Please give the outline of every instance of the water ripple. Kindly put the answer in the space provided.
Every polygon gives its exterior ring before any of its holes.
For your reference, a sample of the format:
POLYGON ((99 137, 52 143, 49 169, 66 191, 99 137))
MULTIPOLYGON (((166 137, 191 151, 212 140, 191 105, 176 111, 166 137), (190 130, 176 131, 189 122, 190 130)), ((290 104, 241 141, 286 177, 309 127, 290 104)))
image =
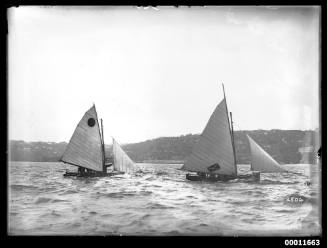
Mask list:
MULTIPOLYGON (((58 163, 38 163, 12 162, 9 167, 9 216, 10 234, 32 234, 40 235, 44 234, 77 235, 173 235, 254 235, 293 234, 298 231, 299 225, 303 227, 302 233, 309 234, 320 230, 317 207, 319 206, 319 191, 316 183, 309 185, 305 183, 309 180, 307 176, 294 174, 263 174, 260 183, 248 183, 237 180, 221 183, 193 182, 185 180, 185 172, 178 170, 181 165, 155 164, 142 164, 142 169, 134 174, 117 176, 105 178, 66 178, 62 176, 66 168, 75 170, 74 166, 69 166, 58 163), (295 206, 285 203, 285 197, 299 193, 307 199, 304 204, 295 206)), ((310 167, 302 165, 291 165, 292 169, 298 172, 309 171, 310 167)), ((244 172, 248 167, 241 167, 244 172)), ((310 181, 318 181, 315 177, 310 181)))

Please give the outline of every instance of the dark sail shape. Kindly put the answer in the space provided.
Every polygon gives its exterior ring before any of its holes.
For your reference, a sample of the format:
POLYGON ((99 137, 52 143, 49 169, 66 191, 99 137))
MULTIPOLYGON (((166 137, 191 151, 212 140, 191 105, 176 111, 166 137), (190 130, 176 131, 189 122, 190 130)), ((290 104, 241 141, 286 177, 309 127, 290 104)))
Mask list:
POLYGON ((265 151, 249 136, 247 135, 250 144, 251 156, 251 170, 254 171, 259 171, 263 173, 288 172, 284 169, 277 163, 279 162, 276 161, 265 151))
POLYGON ((60 161, 74 165, 79 166, 97 171, 103 171, 103 154, 101 141, 100 130, 95 105, 86 112, 81 120, 77 126, 63 155, 60 161))
POLYGON ((220 167, 218 163, 216 163, 208 167, 208 170, 211 172, 213 172, 220 169, 220 167))
POLYGON ((192 152, 181 169, 196 172, 202 172, 219 174, 226 175, 236 175, 235 157, 234 156, 228 116, 227 113, 226 101, 225 97, 219 104, 211 116, 205 128, 200 137, 200 140, 195 145, 192 152))
POLYGON ((113 151, 114 161, 113 166, 115 170, 127 173, 130 173, 136 170, 137 168, 133 161, 130 158, 123 150, 118 143, 113 138, 113 151))

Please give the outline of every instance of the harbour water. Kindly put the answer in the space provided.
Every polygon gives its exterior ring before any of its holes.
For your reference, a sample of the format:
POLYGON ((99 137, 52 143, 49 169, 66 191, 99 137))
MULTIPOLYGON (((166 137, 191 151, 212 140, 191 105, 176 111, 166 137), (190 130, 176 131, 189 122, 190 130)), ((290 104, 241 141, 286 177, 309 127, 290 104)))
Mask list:
MULTIPOLYGON (((284 166, 299 174, 288 173, 284 174, 262 174, 260 183, 248 183, 237 180, 221 183, 199 182, 186 181, 185 176, 186 172, 179 170, 181 164, 137 164, 142 170, 134 174, 99 178, 63 178, 66 169, 77 170, 72 166, 59 163, 29 162, 10 162, 8 166, 8 235, 15 235, 201 235, 234 236, 267 236, 316 235, 320 234, 319 196, 320 186, 320 169, 318 165, 298 164, 284 166), (294 202, 294 196, 300 196, 303 201, 299 202, 294 202)), ((249 165, 238 165, 239 172, 249 171, 249 165)))

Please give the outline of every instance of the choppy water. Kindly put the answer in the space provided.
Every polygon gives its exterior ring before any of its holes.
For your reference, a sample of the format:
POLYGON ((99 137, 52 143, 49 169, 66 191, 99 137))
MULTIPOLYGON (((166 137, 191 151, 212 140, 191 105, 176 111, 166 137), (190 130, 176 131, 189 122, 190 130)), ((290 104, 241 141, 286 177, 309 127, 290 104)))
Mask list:
MULTIPOLYGON (((223 183, 195 182, 187 181, 185 177, 186 172, 177 170, 182 165, 144 164, 139 164, 143 172, 138 174, 99 178, 64 178, 63 174, 66 168, 73 169, 72 167, 58 163, 13 162, 9 163, 8 202, 8 233, 12 235, 220 235, 234 236, 239 235, 315 235, 320 233, 320 218, 318 213, 319 193, 319 180, 320 170, 317 165, 290 165, 286 167, 303 174, 261 174, 261 183, 245 183, 237 180, 223 183), (286 201, 286 197, 293 194, 298 194, 306 198, 303 204, 292 204, 286 201), (306 181, 311 181, 311 185, 305 185, 306 181)), ((249 169, 249 165, 239 165, 239 171, 245 171, 249 169)))

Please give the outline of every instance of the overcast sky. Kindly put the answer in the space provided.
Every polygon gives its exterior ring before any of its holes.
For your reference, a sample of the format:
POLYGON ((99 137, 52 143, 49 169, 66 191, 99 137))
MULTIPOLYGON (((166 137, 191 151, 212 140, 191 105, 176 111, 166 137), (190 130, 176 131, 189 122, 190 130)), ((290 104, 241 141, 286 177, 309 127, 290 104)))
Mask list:
POLYGON ((178 7, 139 8, 135 7, 26 7, 8 9, 8 22, 9 28, 8 41, 9 139, 32 141, 68 141, 84 113, 95 103, 99 117, 103 118, 105 142, 110 143, 113 135, 119 143, 137 142, 164 136, 178 136, 184 134, 202 132, 213 110, 223 97, 221 82, 224 83, 229 111, 233 112, 234 130, 273 129, 314 129, 319 127, 319 23, 320 8, 316 7, 178 7))

